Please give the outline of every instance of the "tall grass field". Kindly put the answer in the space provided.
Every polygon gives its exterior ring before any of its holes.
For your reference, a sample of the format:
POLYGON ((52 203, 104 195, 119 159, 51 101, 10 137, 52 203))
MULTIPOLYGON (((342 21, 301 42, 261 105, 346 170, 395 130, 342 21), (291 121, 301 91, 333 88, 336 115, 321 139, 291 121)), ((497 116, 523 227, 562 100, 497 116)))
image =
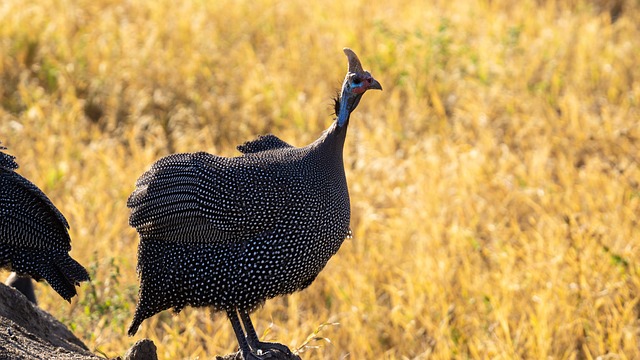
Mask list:
POLYGON ((138 177, 156 160, 170 153, 204 151, 226 156, 239 155, 234 146, 269 132, 294 145, 303 146, 315 140, 332 122, 332 101, 348 69, 342 47, 351 47, 385 90, 366 94, 351 118, 344 163, 351 196, 353 239, 348 239, 312 285, 302 292, 270 300, 252 316, 261 339, 284 343, 308 359, 639 359, 640 349, 640 1, 570 0, 295 1, 113 0, 5 0, 0 3, 0 139, 21 166, 17 171, 35 183, 50 197, 71 224, 72 256, 88 268, 93 280, 79 287, 79 295, 68 305, 45 283, 37 283, 38 304, 63 322, 96 353, 108 357, 121 356, 137 340, 147 337, 155 342, 161 359, 208 359, 237 350, 237 341, 225 315, 202 308, 187 308, 177 315, 167 310, 145 321, 135 337, 125 336, 137 299, 136 253, 139 237, 129 225, 126 201, 138 177))

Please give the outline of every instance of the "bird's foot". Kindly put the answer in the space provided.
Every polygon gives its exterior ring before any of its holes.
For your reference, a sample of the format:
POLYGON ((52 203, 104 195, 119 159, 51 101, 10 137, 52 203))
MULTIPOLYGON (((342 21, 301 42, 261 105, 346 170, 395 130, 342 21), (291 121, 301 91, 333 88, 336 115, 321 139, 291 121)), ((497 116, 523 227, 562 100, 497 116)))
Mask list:
POLYGON ((259 360, 274 359, 274 355, 270 352, 264 352, 258 349, 257 353, 249 352, 246 354, 243 353, 243 359, 246 360, 259 360))
POLYGON ((292 353, 288 347, 282 344, 269 342, 260 342, 260 341, 254 344, 253 344, 256 348, 258 350, 262 352, 263 353, 268 353, 272 350, 278 351, 287 356, 291 356, 293 354, 292 353))
POLYGON ((262 342, 258 342, 255 346, 255 352, 251 351, 243 354, 244 360, 262 360, 271 359, 275 360, 288 359, 300 359, 293 355, 289 348, 284 345, 277 343, 262 342))
POLYGON ((271 354, 270 353, 258 355, 251 352, 249 352, 249 353, 245 355, 243 353, 243 359, 246 360, 263 360, 271 358, 271 354))

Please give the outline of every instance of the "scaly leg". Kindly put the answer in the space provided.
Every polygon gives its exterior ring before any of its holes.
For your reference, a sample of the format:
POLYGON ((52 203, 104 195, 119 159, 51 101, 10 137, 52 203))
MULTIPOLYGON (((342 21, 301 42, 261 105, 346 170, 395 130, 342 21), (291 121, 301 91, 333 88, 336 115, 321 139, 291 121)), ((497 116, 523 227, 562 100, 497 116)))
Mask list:
POLYGON ((231 323, 239 344, 240 350, 242 354, 244 360, 261 360, 270 358, 272 354, 265 354, 261 356, 253 353, 250 348, 246 338, 236 311, 237 310, 227 311, 228 317, 231 323))
POLYGON ((260 341, 252 324, 249 313, 245 310, 240 310, 239 313, 246 332, 246 339, 251 347, 254 351, 258 350, 262 350, 263 352, 267 352, 270 350, 275 350, 279 351, 288 356, 291 356, 292 354, 289 348, 284 345, 278 343, 264 342, 260 341))

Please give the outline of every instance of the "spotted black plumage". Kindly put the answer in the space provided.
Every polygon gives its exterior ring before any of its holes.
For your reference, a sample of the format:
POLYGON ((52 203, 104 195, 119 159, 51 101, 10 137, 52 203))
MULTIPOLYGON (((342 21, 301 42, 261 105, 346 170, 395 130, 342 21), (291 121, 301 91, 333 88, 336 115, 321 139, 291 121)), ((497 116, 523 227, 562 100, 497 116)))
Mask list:
POLYGON ((140 278, 139 300, 129 334, 134 335, 143 320, 161 311, 173 307, 176 312, 187 306, 208 306, 227 313, 236 332, 244 357, 256 357, 258 350, 271 350, 289 351, 283 345, 259 343, 248 314, 267 299, 301 290, 310 285, 349 234, 350 204, 343 163, 343 149, 349 116, 367 89, 382 89, 379 83, 363 70, 355 54, 345 48, 349 61, 349 70, 340 96, 336 101, 337 119, 321 137, 310 145, 299 148, 290 145, 273 135, 265 135, 237 147, 242 156, 229 158, 203 153, 174 154, 159 160, 139 178, 127 204, 132 210, 129 223, 139 231, 138 270, 140 278), (237 313, 245 326, 244 335, 237 313))
MULTIPOLYGON (((18 167, 14 157, 0 151, 0 267, 10 269, 20 274, 27 274, 37 281, 45 279, 58 294, 68 301, 76 294, 76 287, 81 281, 89 281, 89 275, 83 267, 68 255, 71 247, 68 231, 69 226, 65 218, 44 193, 31 182, 15 172, 18 167)), ((0 150, 6 149, 0 145, 0 150)))

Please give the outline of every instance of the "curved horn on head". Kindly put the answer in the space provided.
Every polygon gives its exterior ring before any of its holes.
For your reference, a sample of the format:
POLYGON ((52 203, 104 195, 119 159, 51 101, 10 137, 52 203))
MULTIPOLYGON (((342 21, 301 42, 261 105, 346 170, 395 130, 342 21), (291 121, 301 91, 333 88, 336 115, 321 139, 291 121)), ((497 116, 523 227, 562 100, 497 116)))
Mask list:
POLYGON ((352 50, 348 48, 344 48, 343 50, 346 55, 348 59, 348 72, 353 73, 359 73, 363 72, 363 69, 361 64, 360 61, 357 56, 352 50))

